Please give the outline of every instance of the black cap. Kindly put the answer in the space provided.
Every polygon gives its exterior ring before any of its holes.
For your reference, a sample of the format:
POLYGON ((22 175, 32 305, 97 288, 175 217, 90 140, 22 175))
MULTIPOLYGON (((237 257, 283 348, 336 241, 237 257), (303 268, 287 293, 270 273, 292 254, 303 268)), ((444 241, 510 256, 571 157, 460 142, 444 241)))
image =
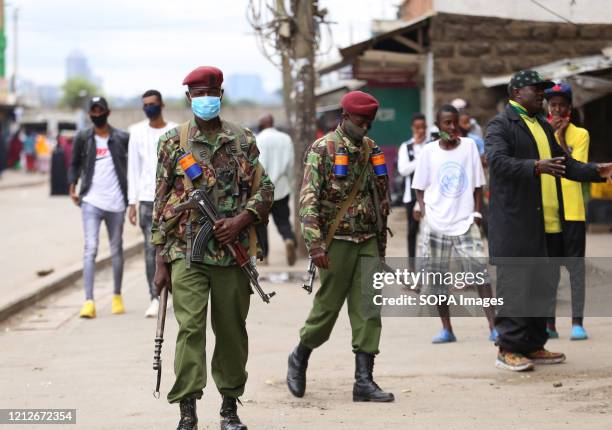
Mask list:
POLYGON ((527 86, 533 85, 542 86, 546 89, 553 87, 555 84, 554 82, 544 79, 540 74, 540 73, 534 70, 523 70, 516 73, 511 79, 509 85, 512 88, 521 88, 527 86))
POLYGON ((108 110, 108 104, 105 98, 100 96, 94 96, 96 97, 92 97, 89 103, 89 108, 90 112, 96 106, 103 108, 104 110, 108 110))

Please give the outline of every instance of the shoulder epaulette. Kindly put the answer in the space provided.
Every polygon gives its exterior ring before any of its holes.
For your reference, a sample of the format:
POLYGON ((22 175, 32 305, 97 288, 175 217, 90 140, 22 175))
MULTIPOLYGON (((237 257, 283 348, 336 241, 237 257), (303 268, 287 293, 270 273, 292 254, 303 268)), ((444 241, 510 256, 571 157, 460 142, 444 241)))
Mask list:
POLYGON ((249 150, 249 145, 247 137, 249 135, 253 135, 252 131, 247 128, 232 122, 223 120, 224 123, 232 134, 234 134, 239 142, 241 151, 246 154, 249 150))
POLYGON ((169 130, 160 137, 160 140, 167 141, 171 140, 174 138, 178 138, 179 136, 179 126, 176 127, 169 130))

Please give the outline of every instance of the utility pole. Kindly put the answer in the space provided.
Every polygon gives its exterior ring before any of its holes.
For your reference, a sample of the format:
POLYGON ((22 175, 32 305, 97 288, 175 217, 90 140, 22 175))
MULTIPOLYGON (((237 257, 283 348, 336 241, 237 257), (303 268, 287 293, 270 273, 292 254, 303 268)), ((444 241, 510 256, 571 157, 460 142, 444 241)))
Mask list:
POLYGON ((5 56, 6 46, 5 25, 5 7, 4 0, 0 0, 0 79, 5 78, 5 56))
POLYGON ((18 20, 19 10, 16 6, 14 9, 13 22, 13 65, 12 86, 11 84, 12 91, 15 95, 17 92, 17 84, 18 62, 18 20))
POLYGON ((285 6, 285 0, 276 0, 275 5, 277 16, 282 17, 277 30, 277 50, 281 58, 281 66, 283 85, 283 103, 285 108, 287 123, 289 130, 293 130, 294 120, 294 105, 292 97, 293 82, 290 52, 292 48, 291 43, 291 22, 285 6))
MULTIPOLYGON (((320 24, 325 22, 326 10, 318 10, 318 0, 272 0, 272 4, 263 4, 259 10, 254 0, 250 1, 250 21, 260 40, 264 55, 281 69, 283 81, 283 100, 287 116, 287 121, 294 144, 295 162, 294 212, 293 221, 295 230, 300 231, 300 221, 297 213, 299 206, 299 191, 303 178, 303 158, 306 148, 314 141, 316 133, 316 119, 314 89, 316 85, 315 70, 315 56, 319 42, 318 33, 320 24), (271 19, 265 19, 265 13, 272 14, 271 19), (288 12, 286 4, 290 6, 288 12)), ((298 250, 301 255, 305 255, 305 248, 302 237, 297 234, 298 250)))
MULTIPOLYGON (((296 188, 301 187, 303 176, 303 159, 306 148, 314 141, 316 133, 316 111, 314 90, 316 85, 314 65, 315 59, 316 24, 314 20, 314 10, 317 2, 310 0, 291 0, 292 12, 298 28, 294 38, 294 76, 293 88, 295 104, 294 109, 294 121, 293 135, 295 154, 295 180, 296 188)), ((296 191, 294 199, 295 206, 294 217, 294 225, 296 230, 300 230, 300 220, 298 215, 299 201, 299 193, 296 191)), ((300 254, 305 255, 305 246, 301 235, 297 235, 300 254)))

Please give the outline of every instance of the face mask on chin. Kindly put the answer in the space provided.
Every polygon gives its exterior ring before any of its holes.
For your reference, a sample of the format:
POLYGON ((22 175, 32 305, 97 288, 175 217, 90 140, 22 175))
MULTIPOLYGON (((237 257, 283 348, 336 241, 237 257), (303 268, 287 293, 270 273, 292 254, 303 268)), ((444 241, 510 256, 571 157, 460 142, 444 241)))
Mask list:
POLYGON ((90 115, 90 119, 94 125, 95 127, 100 128, 104 127, 107 123, 108 115, 108 113, 104 113, 104 114, 96 116, 90 115))
POLYGON ((349 118, 344 120, 343 126, 344 130, 348 137, 349 137, 357 142, 361 142, 366 135, 367 131, 353 123, 349 118))
POLYGON ((459 134, 452 134, 452 135, 444 131, 440 130, 439 133, 440 139, 443 140, 450 142, 454 142, 459 140, 459 134))

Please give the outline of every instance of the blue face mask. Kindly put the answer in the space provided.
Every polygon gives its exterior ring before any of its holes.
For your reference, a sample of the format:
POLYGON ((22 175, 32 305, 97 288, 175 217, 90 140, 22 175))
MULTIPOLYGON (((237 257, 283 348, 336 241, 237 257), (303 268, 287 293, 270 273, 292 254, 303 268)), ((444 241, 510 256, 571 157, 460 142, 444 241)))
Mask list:
POLYGON ((144 112, 146 116, 150 119, 154 119, 158 117, 161 113, 161 105, 148 105, 143 107, 144 112))
POLYGON ((221 98, 213 96, 204 96, 200 97, 193 97, 191 100, 191 105, 193 113, 198 117, 206 121, 216 117, 219 115, 221 103, 221 98))

